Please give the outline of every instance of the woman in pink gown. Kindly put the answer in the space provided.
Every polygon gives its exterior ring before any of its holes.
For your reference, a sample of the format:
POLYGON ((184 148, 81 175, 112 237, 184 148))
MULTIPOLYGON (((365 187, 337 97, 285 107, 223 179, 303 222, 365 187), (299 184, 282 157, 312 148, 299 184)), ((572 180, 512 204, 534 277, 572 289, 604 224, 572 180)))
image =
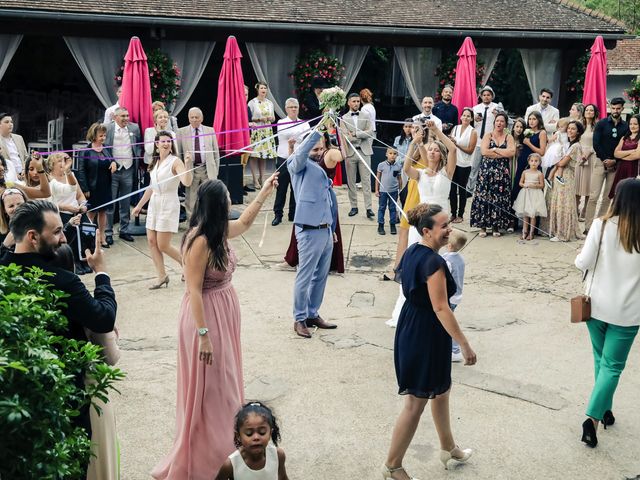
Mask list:
POLYGON ((229 209, 229 193, 221 180, 207 181, 200 186, 189 228, 184 236, 182 250, 186 287, 180 310, 178 338, 177 393, 175 440, 171 451, 152 471, 152 478, 166 480, 212 480, 229 454, 234 451, 234 416, 244 403, 242 356, 240 341, 240 306, 231 279, 237 263, 236 255, 228 240, 244 233, 251 226, 262 205, 277 185, 277 174, 273 174, 264 184, 256 199, 247 207, 238 220, 227 221, 229 209))

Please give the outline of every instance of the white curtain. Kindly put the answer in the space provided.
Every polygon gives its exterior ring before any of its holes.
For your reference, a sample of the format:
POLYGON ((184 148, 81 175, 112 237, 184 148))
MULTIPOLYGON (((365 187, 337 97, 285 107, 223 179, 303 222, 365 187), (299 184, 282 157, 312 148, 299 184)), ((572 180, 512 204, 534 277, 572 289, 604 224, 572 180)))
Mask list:
POLYGON ((205 41, 162 40, 160 49, 170 57, 177 65, 181 72, 181 87, 182 91, 178 97, 174 105, 168 105, 167 107, 174 116, 179 114, 186 105, 194 91, 208 63, 215 46, 215 42, 205 41))
POLYGON ((398 63, 403 74, 407 88, 414 102, 419 110, 422 110, 421 104, 423 96, 431 96, 435 95, 437 83, 437 79, 435 75, 435 71, 441 59, 441 50, 434 48, 412 47, 394 47, 395 56, 398 63))
POLYGON ((501 49, 477 48, 477 62, 482 62, 485 67, 485 71, 482 78, 481 83, 478 87, 482 88, 481 87, 485 86, 494 68, 498 58, 501 49))
POLYGON ((545 88, 551 89, 554 93, 551 103, 556 106, 558 101, 561 76, 561 64, 562 52, 558 49, 519 49, 532 95, 533 103, 537 103, 540 89, 545 88))
MULTIPOLYGON (((286 99, 290 97, 295 97, 294 84, 289 75, 294 69, 295 63, 300 51, 300 45, 261 43, 246 43, 247 51, 258 80, 266 82, 269 86, 267 96, 274 104, 276 114, 282 118, 286 117, 284 106, 286 99)), ((255 91, 250 85, 250 99, 255 91)))
POLYGON ((22 33, 14 35, 10 34, 0 34, 0 57, 1 61, 0 66, 0 80, 2 79, 18 47, 23 37, 22 33))
POLYGON ((122 63, 129 44, 129 38, 114 39, 79 37, 65 37, 64 39, 68 47, 94 92, 106 109, 117 101, 115 76, 122 63))
POLYGON ((344 91, 348 93, 354 82, 362 66, 370 46, 350 45, 337 45, 333 44, 328 46, 327 53, 337 58, 345 67, 345 78, 340 82, 340 86, 344 91))

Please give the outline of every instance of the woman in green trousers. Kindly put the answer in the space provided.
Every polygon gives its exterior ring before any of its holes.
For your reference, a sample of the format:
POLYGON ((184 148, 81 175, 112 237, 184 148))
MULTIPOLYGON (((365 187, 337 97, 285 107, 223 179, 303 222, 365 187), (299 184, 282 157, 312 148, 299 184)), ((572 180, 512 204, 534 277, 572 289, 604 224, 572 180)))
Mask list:
POLYGON ((640 179, 634 178, 618 183, 613 203, 604 218, 595 220, 589 232, 583 248, 575 260, 575 265, 580 269, 588 272, 585 286, 591 297, 591 318, 587 323, 593 350, 595 370, 595 383, 586 411, 587 419, 583 424, 582 441, 593 448, 598 442, 596 433, 599 423, 603 423, 605 429, 616 421, 612 411, 613 397, 632 345, 640 325, 640 216, 640 179))

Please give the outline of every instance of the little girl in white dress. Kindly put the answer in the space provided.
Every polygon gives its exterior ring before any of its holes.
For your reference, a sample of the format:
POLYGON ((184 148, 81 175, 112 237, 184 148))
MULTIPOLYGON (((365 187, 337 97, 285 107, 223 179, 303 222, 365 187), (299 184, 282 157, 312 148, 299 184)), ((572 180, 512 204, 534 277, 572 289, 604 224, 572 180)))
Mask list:
POLYGON ((547 210, 543 192, 544 184, 544 177, 542 173, 538 168, 541 162, 540 154, 533 153, 528 156, 528 162, 529 168, 524 170, 519 181, 521 189, 513 205, 513 209, 520 218, 523 218, 523 223, 522 240, 532 240, 536 226, 536 217, 547 217, 547 210))

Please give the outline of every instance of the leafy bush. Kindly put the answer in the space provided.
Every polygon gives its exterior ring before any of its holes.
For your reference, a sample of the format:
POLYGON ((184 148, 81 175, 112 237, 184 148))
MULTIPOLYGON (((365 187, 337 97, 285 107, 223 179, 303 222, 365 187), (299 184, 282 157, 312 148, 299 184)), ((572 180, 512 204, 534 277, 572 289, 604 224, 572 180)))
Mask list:
POLYGON ((345 72, 345 66, 335 57, 327 54, 320 50, 313 50, 302 53, 297 59, 294 71, 290 75, 294 81, 295 91, 298 99, 302 101, 304 97, 311 89, 312 81, 315 77, 320 77, 324 78, 330 87, 336 86, 344 78, 345 72))
POLYGON ((634 114, 639 113, 640 107, 640 75, 633 80, 631 82, 628 88, 624 90, 624 95, 633 103, 632 110, 634 114))
POLYGON ((23 271, 16 264, 5 267, 0 265, 0 433, 0 478, 15 479, 41 479, 82 478, 90 457, 90 440, 85 430, 74 424, 74 418, 78 416, 80 408, 87 405, 93 397, 108 401, 107 394, 114 382, 123 378, 124 374, 118 369, 107 366, 101 361, 100 347, 87 342, 68 339, 61 336, 69 323, 59 310, 66 294, 47 285, 47 273, 35 268, 23 271), (95 383, 85 388, 76 384, 84 371, 95 383))

